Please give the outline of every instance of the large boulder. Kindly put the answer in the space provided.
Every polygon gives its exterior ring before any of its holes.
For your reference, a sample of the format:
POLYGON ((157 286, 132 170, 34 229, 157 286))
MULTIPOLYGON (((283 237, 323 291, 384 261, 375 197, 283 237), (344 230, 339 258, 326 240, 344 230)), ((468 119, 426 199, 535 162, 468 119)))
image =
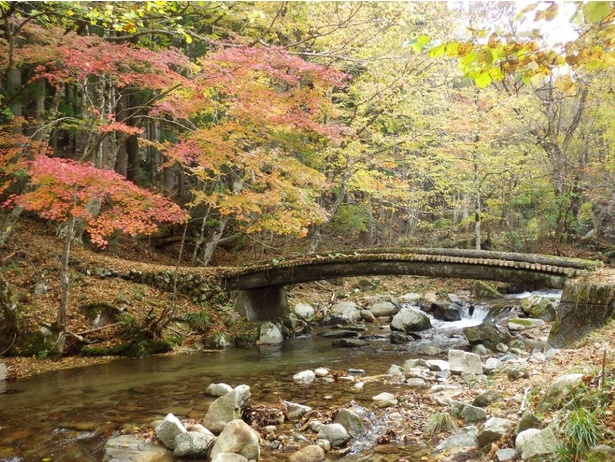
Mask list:
POLYGON ((350 436, 345 428, 341 424, 337 423, 330 424, 322 425, 318 433, 317 439, 324 439, 330 442, 332 448, 336 448, 340 447, 350 440, 350 436))
POLYGON ((584 374, 568 374, 558 378, 553 382, 551 384, 538 404, 537 410, 545 412, 545 411, 557 408, 564 404, 565 399, 570 395, 572 389, 573 389, 581 383, 584 374))
POLYGON ((478 375, 483 373, 483 367, 480 356, 476 353, 466 352, 462 350, 449 349, 448 358, 451 373, 461 374, 467 372, 478 375))
POLYGON ((262 345, 277 345, 282 343, 284 339, 282 332, 278 326, 278 325, 272 322, 264 322, 260 327, 259 343, 262 345))
POLYGON ((522 460, 532 460, 538 456, 543 456, 549 454, 553 454, 557 452, 559 444, 557 435, 552 427, 548 427, 543 430, 535 429, 528 429, 521 432, 516 436, 515 442, 515 446, 517 450, 521 455, 522 460))
POLYGON ((315 313, 315 309, 310 305, 306 303, 298 303, 294 308, 294 313, 300 318, 309 321, 314 317, 315 313))
POLYGON ((530 297, 525 298, 520 301, 521 308, 526 315, 532 318, 541 319, 545 321, 554 321, 556 317, 556 307, 558 302, 552 299, 535 295, 531 295, 530 297))
POLYGON ((249 460, 258 460, 260 456, 260 439, 258 433, 241 419, 235 419, 228 423, 218 437, 211 451, 210 456, 213 460, 218 454, 227 453, 234 453, 242 456, 249 460))
POLYGON ((351 437, 355 438, 360 435, 363 431, 363 423, 361 418, 356 413, 349 409, 344 408, 340 410, 334 418, 333 423, 338 423, 342 425, 346 429, 348 433, 351 437))
POLYGON ((166 448, 151 441, 146 441, 138 438, 132 435, 122 435, 109 439, 104 446, 103 462, 129 461, 134 462, 173 462, 174 459, 171 451, 166 448))
POLYGON ((349 301, 342 301, 334 304, 331 308, 331 312, 334 317, 340 318, 350 323, 355 323, 361 319, 361 315, 356 303, 349 301))
POLYGON ((492 350, 496 350, 496 346, 501 343, 506 344, 514 338, 510 334, 499 329, 493 321, 485 321, 480 324, 475 326, 470 326, 463 329, 463 332, 469 343, 473 346, 479 344, 483 344, 488 348, 492 350))
POLYGON ((291 455, 288 459, 289 462, 321 462, 325 461, 325 453, 322 447, 313 444, 307 446, 303 448, 291 455))
POLYGON ((479 447, 484 447, 491 443, 499 440, 509 432, 514 426, 514 422, 507 419, 495 417, 490 417, 479 430, 477 437, 477 442, 479 447))
POLYGON ((391 330, 407 333, 420 331, 428 329, 432 327, 431 321, 427 315, 418 309, 414 308, 402 308, 393 318, 391 325, 391 330))
POLYGON ((155 431, 157 437, 167 448, 174 449, 175 445, 175 440, 178 435, 187 431, 183 424, 173 414, 169 413, 160 424, 156 426, 155 431))
POLYGON ((399 307, 391 302, 387 301, 381 301, 374 304, 369 307, 369 311, 376 317, 384 317, 393 316, 398 313, 399 307))
POLYGON ((501 298, 502 294, 497 290, 495 286, 488 282, 479 280, 474 282, 471 292, 474 297, 479 298, 501 298))
POLYGON ((230 392, 225 395, 220 397, 213 402, 210 406, 203 421, 203 425, 216 435, 222 432, 228 423, 236 419, 240 419, 249 401, 251 394, 249 385, 239 385, 230 392))

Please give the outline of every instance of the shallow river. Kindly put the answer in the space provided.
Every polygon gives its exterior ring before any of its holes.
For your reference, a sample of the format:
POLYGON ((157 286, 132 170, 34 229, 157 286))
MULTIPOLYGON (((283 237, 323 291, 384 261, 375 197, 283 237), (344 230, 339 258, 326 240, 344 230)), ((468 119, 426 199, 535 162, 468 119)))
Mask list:
MULTIPOLYGON (((15 382, 0 382, 0 462, 35 461, 101 461, 103 456, 102 446, 109 437, 125 430, 147 425, 171 412, 181 419, 203 417, 213 398, 204 395, 204 391, 210 383, 226 382, 233 386, 245 383, 251 387, 252 399, 257 402, 277 402, 282 399, 308 405, 320 411, 336 408, 353 400, 366 408, 371 408, 371 397, 383 391, 396 392, 394 386, 371 383, 362 391, 349 392, 350 384, 341 382, 328 384, 296 385, 291 377, 299 371, 321 367, 344 371, 353 368, 363 369, 368 376, 386 373, 390 366, 415 357, 413 350, 425 341, 411 342, 405 345, 391 345, 385 331, 374 330, 370 339, 370 346, 361 348, 332 349, 331 339, 315 336, 289 340, 281 346, 238 348, 212 353, 205 352, 133 359, 118 359, 105 364, 47 373, 15 382)), ((445 348, 466 344, 458 330, 459 323, 433 329, 445 348)))

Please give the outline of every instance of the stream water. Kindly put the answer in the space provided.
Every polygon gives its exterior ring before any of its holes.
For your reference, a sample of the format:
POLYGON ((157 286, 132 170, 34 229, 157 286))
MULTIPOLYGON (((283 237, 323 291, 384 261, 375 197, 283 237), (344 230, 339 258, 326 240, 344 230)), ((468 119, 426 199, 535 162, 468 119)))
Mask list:
MULTIPOLYGON (((133 359, 117 359, 105 364, 52 372, 13 382, 0 382, 0 462, 81 461, 101 461, 103 456, 102 446, 109 437, 147 425, 171 412, 181 419, 203 417, 213 399, 203 393, 210 383, 226 382, 233 386, 245 383, 251 387, 252 399, 257 402, 277 402, 282 399, 307 405, 321 411, 336 409, 352 400, 363 408, 373 408, 371 398, 382 391, 397 392, 390 384, 371 383, 363 390, 349 392, 350 384, 341 382, 307 386, 294 383, 291 376, 300 371, 322 367, 343 371, 353 368, 363 369, 368 376, 386 373, 391 365, 416 357, 415 350, 425 343, 437 343, 444 349, 466 344, 460 329, 466 325, 479 323, 487 309, 477 308, 463 320, 455 323, 435 323, 435 328, 427 332, 424 339, 401 345, 391 345, 386 331, 376 329, 369 333, 370 347, 338 349, 331 347, 331 340, 314 335, 290 340, 279 346, 235 348, 213 353, 205 352, 133 359)), ((346 460, 372 460, 368 458, 346 456, 346 460)))

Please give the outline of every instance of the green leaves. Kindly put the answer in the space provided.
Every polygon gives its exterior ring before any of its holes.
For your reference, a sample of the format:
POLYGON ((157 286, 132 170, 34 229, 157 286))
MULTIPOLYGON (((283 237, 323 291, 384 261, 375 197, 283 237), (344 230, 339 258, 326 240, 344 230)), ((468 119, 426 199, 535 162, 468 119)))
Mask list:
POLYGON ((582 11, 584 16, 585 22, 590 23, 594 23, 599 22, 605 18, 612 11, 613 7, 613 2, 591 1, 583 4, 582 11))

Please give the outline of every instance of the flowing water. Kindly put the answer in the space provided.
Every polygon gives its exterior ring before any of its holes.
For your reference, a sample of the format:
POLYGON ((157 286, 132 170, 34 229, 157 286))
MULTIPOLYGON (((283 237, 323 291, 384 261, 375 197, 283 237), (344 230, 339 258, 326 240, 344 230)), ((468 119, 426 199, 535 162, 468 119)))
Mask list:
MULTIPOLYGON (((467 345, 460 329, 466 325, 479 324, 488 309, 479 304, 471 314, 469 308, 462 321, 451 323, 434 322, 435 328, 423 333, 424 338, 404 345, 391 345, 387 331, 375 329, 368 333, 370 347, 340 349, 332 348, 330 339, 314 336, 292 339, 279 346, 228 349, 224 351, 149 357, 138 359, 117 359, 106 364, 52 372, 13 382, 0 382, 0 462, 101 461, 103 456, 102 447, 108 437, 146 425, 170 412, 182 419, 203 417, 213 398, 204 395, 204 391, 210 383, 248 384, 251 388, 252 399, 257 402, 277 402, 281 399, 302 403, 320 411, 333 410, 352 401, 365 412, 373 407, 371 397, 383 391, 397 392, 391 384, 370 383, 366 390, 349 392, 349 383, 314 384, 307 386, 295 384, 291 377, 299 371, 321 367, 342 371, 352 368, 363 369, 368 376, 386 373, 391 365, 416 357, 416 352, 423 344, 437 344, 443 349, 467 345)), ((353 451, 345 460, 373 460, 369 452, 373 435, 385 424, 371 420, 372 431, 361 441, 356 441, 353 451), (367 456, 356 453, 367 449, 367 456)), ((369 413, 363 416, 370 421, 369 413)))

